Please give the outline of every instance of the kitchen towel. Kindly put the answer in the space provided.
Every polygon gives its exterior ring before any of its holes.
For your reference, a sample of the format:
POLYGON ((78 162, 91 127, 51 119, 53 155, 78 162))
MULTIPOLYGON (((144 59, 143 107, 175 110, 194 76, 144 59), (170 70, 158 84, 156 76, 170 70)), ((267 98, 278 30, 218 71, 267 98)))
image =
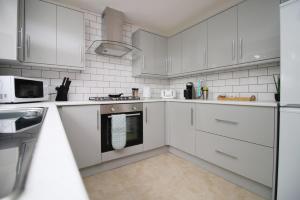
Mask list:
POLYGON ((126 116, 125 114, 122 114, 118 115, 112 115, 111 124, 112 142, 111 140, 113 149, 118 150, 122 149, 125 147, 126 143, 126 116))

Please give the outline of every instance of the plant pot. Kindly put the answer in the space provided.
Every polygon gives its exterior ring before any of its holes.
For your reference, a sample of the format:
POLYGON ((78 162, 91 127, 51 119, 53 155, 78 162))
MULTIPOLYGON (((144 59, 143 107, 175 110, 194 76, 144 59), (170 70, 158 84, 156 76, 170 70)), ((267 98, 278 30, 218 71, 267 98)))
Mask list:
POLYGON ((278 103, 280 100, 280 93, 275 93, 274 96, 275 99, 278 103))

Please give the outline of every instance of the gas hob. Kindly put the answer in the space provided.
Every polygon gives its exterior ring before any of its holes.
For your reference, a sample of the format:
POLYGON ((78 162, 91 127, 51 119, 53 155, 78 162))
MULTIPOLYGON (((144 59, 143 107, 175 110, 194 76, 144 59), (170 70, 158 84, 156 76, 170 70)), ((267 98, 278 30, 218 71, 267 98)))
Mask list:
POLYGON ((107 97, 90 97, 89 100, 92 101, 125 101, 136 100, 140 100, 140 97, 129 96, 125 96, 117 97, 116 98, 105 96, 107 97))

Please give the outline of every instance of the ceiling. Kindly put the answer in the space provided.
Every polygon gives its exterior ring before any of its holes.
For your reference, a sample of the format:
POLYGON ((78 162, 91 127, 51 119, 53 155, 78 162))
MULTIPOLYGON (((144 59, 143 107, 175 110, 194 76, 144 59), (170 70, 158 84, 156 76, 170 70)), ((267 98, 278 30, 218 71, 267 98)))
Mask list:
POLYGON ((168 36, 172 35, 210 16, 215 14, 220 11, 230 7, 242 1, 243 0, 53 0, 53 1, 64 4, 92 11, 93 12, 101 13, 106 6, 119 10, 125 13, 128 22, 132 23, 149 31, 168 36))

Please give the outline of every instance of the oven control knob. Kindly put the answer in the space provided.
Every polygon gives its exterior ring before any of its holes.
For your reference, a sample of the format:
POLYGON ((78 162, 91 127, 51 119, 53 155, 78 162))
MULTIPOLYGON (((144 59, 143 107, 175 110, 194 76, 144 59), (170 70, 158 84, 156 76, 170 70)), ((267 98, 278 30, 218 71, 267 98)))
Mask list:
POLYGON ((112 107, 111 110, 113 113, 115 110, 115 108, 112 107))
POLYGON ((133 105, 132 110, 136 110, 138 109, 134 106, 133 105))

